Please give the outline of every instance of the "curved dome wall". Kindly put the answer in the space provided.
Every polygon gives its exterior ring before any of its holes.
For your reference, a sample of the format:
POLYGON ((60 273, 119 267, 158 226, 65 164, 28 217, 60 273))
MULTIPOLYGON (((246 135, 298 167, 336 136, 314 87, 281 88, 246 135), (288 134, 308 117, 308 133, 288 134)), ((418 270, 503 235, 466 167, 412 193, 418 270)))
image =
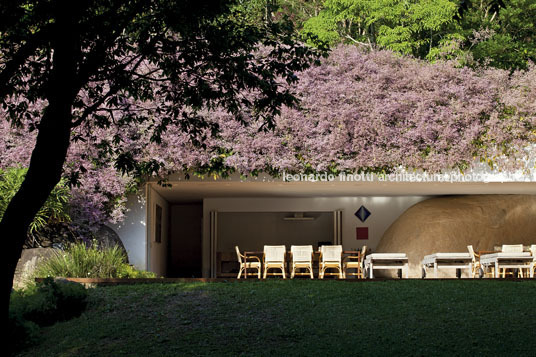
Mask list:
MULTIPOLYGON (((410 266, 410 277, 421 277, 421 268, 420 263, 425 255, 441 252, 467 252, 467 245, 472 244, 475 250, 493 250, 495 245, 524 243, 525 245, 536 244, 536 196, 530 195, 470 195, 466 196, 449 196, 433 198, 417 203, 405 211, 386 231, 375 251, 380 252, 403 252, 408 255, 410 266)), ((455 277, 454 270, 440 270, 440 276, 455 277)))

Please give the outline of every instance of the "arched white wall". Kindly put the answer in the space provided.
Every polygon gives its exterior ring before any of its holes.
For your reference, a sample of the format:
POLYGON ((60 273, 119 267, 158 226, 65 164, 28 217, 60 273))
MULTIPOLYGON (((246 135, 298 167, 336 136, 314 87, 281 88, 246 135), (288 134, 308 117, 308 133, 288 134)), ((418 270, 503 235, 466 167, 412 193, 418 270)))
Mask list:
POLYGON ((124 221, 118 224, 110 224, 109 227, 113 229, 119 236, 127 252, 129 261, 133 265, 138 269, 147 270, 147 241, 146 237, 147 223, 146 201, 145 196, 145 190, 140 190, 139 194, 132 195, 128 196, 126 206, 128 210, 124 221))

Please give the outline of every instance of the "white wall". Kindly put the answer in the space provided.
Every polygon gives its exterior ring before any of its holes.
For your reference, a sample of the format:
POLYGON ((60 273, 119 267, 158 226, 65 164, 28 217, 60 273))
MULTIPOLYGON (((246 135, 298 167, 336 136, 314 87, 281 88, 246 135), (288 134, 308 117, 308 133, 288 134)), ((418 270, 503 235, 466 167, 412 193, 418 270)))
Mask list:
MULTIPOLYGON (((208 198, 203 201, 204 230, 203 235, 203 276, 209 276, 210 270, 210 211, 227 212, 299 212, 330 211, 341 210, 343 215, 342 220, 342 242, 345 250, 356 249, 366 245, 374 250, 385 231, 405 210, 414 204, 428 198, 427 196, 399 196, 395 197, 327 197, 305 198, 208 198), (355 227, 369 227, 369 240, 355 240, 355 227), (363 224, 354 214, 363 204, 372 214, 363 224)), ((235 229, 241 229, 238 224, 235 229)))
POLYGON ((149 246, 148 251, 148 269, 160 276, 165 276, 167 272, 167 266, 168 250, 169 246, 168 242, 169 222, 169 205, 167 201, 150 186, 148 186, 147 193, 148 198, 147 221, 149 229, 147 229, 149 246), (159 205, 162 209, 162 221, 161 242, 155 242, 156 223, 156 205, 159 205))
POLYGON ((147 228, 146 219, 146 208, 145 189, 141 189, 139 194, 128 196, 126 206, 128 210, 124 221, 118 224, 109 225, 119 236, 127 252, 129 262, 137 268, 143 270, 147 270, 147 257, 146 232, 147 228))

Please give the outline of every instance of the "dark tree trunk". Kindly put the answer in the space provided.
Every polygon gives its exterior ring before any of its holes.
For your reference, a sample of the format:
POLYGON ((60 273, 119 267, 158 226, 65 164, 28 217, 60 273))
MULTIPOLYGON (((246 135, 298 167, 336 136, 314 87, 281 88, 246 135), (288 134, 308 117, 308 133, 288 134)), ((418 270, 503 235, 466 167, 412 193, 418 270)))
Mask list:
POLYGON ((53 52, 53 67, 47 89, 48 106, 45 110, 40 122, 36 143, 31 158, 27 174, 19 190, 9 204, 0 223, 0 236, 3 241, 3 247, 0 251, 1 260, 4 265, 2 279, 3 288, 2 299, 5 318, 9 310, 9 303, 15 269, 26 237, 28 228, 36 214, 45 202, 53 189, 60 180, 70 141, 70 134, 72 115, 72 104, 77 93, 76 84, 76 63, 79 51, 76 33, 68 9, 64 7, 68 1, 58 1, 55 40, 52 44, 53 52))

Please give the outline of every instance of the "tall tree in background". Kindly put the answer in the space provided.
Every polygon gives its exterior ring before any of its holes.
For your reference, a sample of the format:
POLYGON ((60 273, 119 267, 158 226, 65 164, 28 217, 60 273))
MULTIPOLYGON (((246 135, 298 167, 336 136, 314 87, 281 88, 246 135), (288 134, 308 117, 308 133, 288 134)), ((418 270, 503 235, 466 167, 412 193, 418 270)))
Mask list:
MULTIPOLYGON (((246 119, 240 115, 242 106, 248 107, 256 120, 264 121, 262 128, 270 128, 282 104, 291 106, 297 101, 286 85, 297 80, 295 73, 307 67, 316 54, 294 40, 292 27, 286 23, 268 22, 262 23, 254 22, 228 1, 155 0, 151 1, 89 0, 25 0, 5 2, 0 10, 0 98, 3 108, 13 125, 20 125, 30 117, 38 117, 32 126, 38 133, 25 180, 9 204, 0 223, 0 234, 4 244, 1 255, 4 266, 2 275, 4 315, 8 310, 13 275, 29 225, 61 178, 68 148, 72 141, 93 139, 95 130, 136 123, 145 124, 152 131, 151 140, 157 142, 169 125, 176 125, 191 135, 193 142, 202 145, 203 139, 198 133, 208 130, 215 132, 219 129, 202 115, 214 108, 223 108, 237 120, 246 123, 246 119)), ((100 153, 114 157, 118 169, 140 175, 159 169, 155 161, 137 162, 131 153, 117 146, 100 142, 100 153)), ((114 144, 118 144, 124 138, 113 136, 114 144)))
POLYGON ((529 61, 536 61, 536 41, 534 37, 536 29, 536 0, 411 0, 407 1, 395 0, 325 0, 319 13, 305 21, 302 32, 312 34, 318 38, 333 45, 339 43, 360 43, 370 47, 383 48, 429 60, 444 59, 461 59, 461 65, 473 64, 486 65, 504 69, 526 69, 529 61))
POLYGON ((241 0, 238 5, 240 9, 247 13, 251 20, 258 22, 275 21, 286 19, 292 22, 295 31, 300 32, 303 28, 304 23, 311 18, 319 15, 323 5, 324 0, 241 0))
POLYGON ((466 39, 474 39, 468 46, 474 59, 477 63, 504 69, 526 69, 529 61, 536 62, 536 0, 489 0, 485 1, 465 1, 462 9, 461 24, 464 30, 463 35, 466 39), (476 30, 479 39, 472 36, 476 30))
POLYGON ((353 43, 357 42, 372 46, 378 46, 402 53, 424 58, 443 40, 445 35, 452 32, 456 27, 455 19, 458 9, 457 2, 449 0, 412 0, 408 1, 392 0, 326 0, 323 5, 323 10, 316 16, 307 21, 304 26, 304 31, 316 35, 320 39, 333 44, 340 42, 353 43))

